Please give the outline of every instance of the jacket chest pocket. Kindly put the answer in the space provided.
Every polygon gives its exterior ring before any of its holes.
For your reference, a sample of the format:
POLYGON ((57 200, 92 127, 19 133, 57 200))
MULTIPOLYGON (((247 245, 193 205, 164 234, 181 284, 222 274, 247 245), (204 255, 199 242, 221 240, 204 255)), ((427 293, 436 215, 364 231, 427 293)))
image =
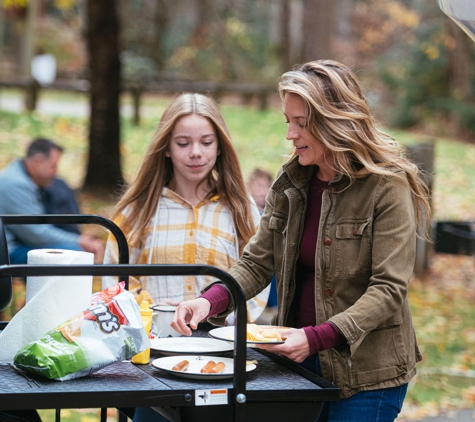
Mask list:
POLYGON ((283 263, 282 258, 284 254, 286 238, 287 236, 287 223, 288 217, 284 215, 273 213, 269 220, 268 227, 271 232, 273 232, 274 259, 274 270, 279 273, 282 273, 282 269, 283 263))
POLYGON ((369 219, 354 219, 352 220, 340 220, 337 225, 336 230, 336 277, 347 278, 371 272, 371 254, 369 228, 369 219))

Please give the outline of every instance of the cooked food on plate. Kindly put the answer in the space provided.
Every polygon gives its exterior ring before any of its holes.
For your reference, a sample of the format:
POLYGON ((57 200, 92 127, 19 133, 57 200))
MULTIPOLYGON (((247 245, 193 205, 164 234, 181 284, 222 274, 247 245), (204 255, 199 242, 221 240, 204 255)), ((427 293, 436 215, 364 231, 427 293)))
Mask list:
POLYGON ((187 370, 189 366, 189 362, 188 360, 184 360, 179 362, 171 368, 175 371, 181 371, 179 372, 186 371, 186 368, 187 370))
POLYGON ((214 374, 218 374, 223 372, 225 368, 225 363, 223 362, 218 362, 215 366, 211 368, 210 373, 214 374))
POLYGON ((202 368, 200 372, 203 373, 210 373, 210 371, 216 364, 215 362, 211 360, 212 361, 207 362, 205 366, 202 368))
POLYGON ((225 364, 224 362, 220 362, 216 363, 214 361, 210 361, 206 363, 206 365, 201 369, 201 373, 214 374, 218 374, 223 372, 225 368, 225 364))
POLYGON ((274 327, 259 326, 255 324, 247 324, 247 340, 250 341, 263 342, 282 341, 286 339, 281 336, 279 331, 274 327))

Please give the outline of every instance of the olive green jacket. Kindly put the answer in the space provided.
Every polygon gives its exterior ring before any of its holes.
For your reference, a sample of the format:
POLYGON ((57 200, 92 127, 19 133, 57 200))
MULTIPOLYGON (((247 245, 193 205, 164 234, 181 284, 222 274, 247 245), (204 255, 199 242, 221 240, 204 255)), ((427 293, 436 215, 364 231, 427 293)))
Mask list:
MULTIPOLYGON (((413 202, 405 174, 401 172, 396 175, 369 175, 350 184, 347 177, 339 174, 329 184, 329 189, 323 193, 322 208, 315 261, 315 302, 318 325, 328 321, 334 324, 347 339, 347 343, 319 353, 324 378, 341 388, 343 398, 360 391, 392 387, 407 383, 416 373, 415 364, 422 359, 417 345, 407 298, 407 289, 415 261, 416 227, 413 202)), ((228 271, 242 286, 247 299, 253 297, 271 282, 274 272, 277 279, 278 313, 273 322, 279 325, 296 326, 296 311, 293 302, 296 285, 296 264, 299 254, 299 246, 305 219, 308 185, 317 170, 316 166, 301 166, 296 158, 283 166, 268 195, 266 207, 257 232, 246 247, 242 259, 228 271)), ((222 323, 222 314, 211 322, 222 323)))

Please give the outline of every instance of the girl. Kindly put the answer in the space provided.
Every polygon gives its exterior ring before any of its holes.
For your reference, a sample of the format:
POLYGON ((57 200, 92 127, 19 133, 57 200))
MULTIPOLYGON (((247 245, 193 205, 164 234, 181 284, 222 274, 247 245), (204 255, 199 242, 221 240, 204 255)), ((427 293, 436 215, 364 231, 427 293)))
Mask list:
MULTIPOLYGON (((136 177, 117 204, 112 219, 123 231, 129 243, 131 264, 207 264, 227 271, 238 259, 244 247, 255 232, 260 217, 257 206, 247 193, 238 158, 224 120, 215 102, 209 97, 199 94, 186 93, 179 96, 169 104, 163 115, 136 177)), ((138 280, 131 280, 131 286, 140 285, 136 289, 148 292, 154 304, 177 304, 184 300, 194 299, 209 276, 165 276, 161 277, 142 277, 138 280)), ((248 301, 249 322, 256 320, 266 306, 269 288, 248 301)), ((118 263, 116 240, 112 235, 107 242, 104 263, 118 263)), ((112 285, 116 282, 113 277, 103 277, 103 289, 112 285)), ((226 322, 233 324, 233 315, 226 322)))

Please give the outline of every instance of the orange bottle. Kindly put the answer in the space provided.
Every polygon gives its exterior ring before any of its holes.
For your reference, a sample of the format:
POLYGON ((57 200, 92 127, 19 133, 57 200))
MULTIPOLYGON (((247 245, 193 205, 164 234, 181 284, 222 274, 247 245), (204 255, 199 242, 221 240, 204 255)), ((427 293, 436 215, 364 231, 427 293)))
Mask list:
MULTIPOLYGON (((144 327, 148 337, 150 333, 152 325, 152 315, 153 311, 150 309, 148 301, 145 300, 140 303, 140 311, 144 327)), ((132 362, 136 364, 148 364, 150 360, 150 348, 149 348, 133 356, 132 357, 132 362)))

